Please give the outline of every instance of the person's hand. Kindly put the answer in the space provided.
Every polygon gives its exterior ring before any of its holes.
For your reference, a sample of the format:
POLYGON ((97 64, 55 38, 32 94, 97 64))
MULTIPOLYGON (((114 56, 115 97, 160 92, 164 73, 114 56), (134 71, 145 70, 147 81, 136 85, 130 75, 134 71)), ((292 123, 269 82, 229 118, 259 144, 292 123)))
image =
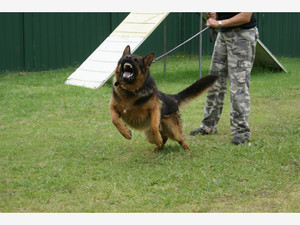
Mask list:
POLYGON ((206 26, 214 28, 218 28, 219 26, 219 24, 217 20, 212 18, 209 18, 206 22, 206 26))
POLYGON ((208 20, 210 18, 217 20, 217 13, 215 12, 208 12, 207 15, 208 20))

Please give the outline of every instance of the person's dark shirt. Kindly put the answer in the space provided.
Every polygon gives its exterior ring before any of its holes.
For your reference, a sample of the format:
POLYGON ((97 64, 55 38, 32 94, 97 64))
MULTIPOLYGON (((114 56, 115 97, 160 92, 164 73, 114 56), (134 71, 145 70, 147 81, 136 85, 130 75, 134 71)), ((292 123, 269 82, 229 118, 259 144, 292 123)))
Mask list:
MULTIPOLYGON (((226 27, 222 27, 220 28, 220 32, 226 32, 238 27, 242 29, 249 29, 255 27, 257 23, 256 22, 256 18, 255 13, 252 13, 251 19, 249 23, 246 23, 238 26, 226 27)), ((227 13, 217 13, 217 19, 219 20, 223 20, 231 18, 238 14, 239 14, 239 12, 235 13, 229 12, 225 12, 227 13)))

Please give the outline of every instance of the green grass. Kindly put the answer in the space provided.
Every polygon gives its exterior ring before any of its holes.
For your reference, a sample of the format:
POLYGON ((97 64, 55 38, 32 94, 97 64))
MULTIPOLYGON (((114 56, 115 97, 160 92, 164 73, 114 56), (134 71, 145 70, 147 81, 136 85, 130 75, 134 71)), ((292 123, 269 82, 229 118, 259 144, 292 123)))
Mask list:
MULTIPOLYGON (((169 140, 164 149, 157 153, 151 152, 154 146, 148 143, 140 131, 133 131, 133 139, 129 141, 122 137, 112 123, 108 108, 111 89, 111 79, 101 88, 96 90, 65 85, 64 81, 73 72, 74 68, 46 72, 10 73, 0 74, 0 212, 300 212, 299 170, 300 104, 300 59, 280 58, 281 63, 289 70, 288 74, 255 68, 251 77, 251 112, 249 121, 252 131, 252 146, 232 146, 229 119, 229 91, 226 97, 224 109, 219 126, 218 134, 211 136, 190 136, 189 132, 200 125, 203 115, 205 94, 181 110, 183 121, 183 137, 192 150, 182 150, 178 144, 169 140)), ((192 83, 198 76, 198 58, 174 57, 167 60, 167 74, 163 75, 163 60, 153 64, 151 71, 159 89, 167 93, 176 93, 192 83)), ((207 75, 211 58, 205 58, 203 65, 203 73, 207 75)))

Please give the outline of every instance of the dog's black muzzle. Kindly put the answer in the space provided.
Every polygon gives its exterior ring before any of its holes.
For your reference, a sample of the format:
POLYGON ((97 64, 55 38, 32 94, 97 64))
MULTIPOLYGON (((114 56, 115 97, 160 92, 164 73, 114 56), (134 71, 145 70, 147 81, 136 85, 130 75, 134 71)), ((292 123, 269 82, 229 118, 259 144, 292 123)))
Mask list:
POLYGON ((129 55, 125 57, 124 57, 121 62, 121 66, 120 70, 121 74, 120 74, 122 78, 125 82, 132 83, 136 79, 137 73, 137 69, 136 64, 133 58, 129 55))

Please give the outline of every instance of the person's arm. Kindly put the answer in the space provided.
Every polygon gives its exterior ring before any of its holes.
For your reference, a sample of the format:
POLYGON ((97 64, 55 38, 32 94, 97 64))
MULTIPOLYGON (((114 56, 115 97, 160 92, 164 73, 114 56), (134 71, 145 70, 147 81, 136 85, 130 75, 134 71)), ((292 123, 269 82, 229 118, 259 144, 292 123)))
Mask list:
POLYGON ((221 26, 219 23, 216 17, 210 17, 206 22, 206 26, 215 28, 224 27, 238 26, 246 23, 250 22, 252 14, 252 12, 242 12, 238 14, 231 18, 223 20, 219 20, 221 21, 221 26))

